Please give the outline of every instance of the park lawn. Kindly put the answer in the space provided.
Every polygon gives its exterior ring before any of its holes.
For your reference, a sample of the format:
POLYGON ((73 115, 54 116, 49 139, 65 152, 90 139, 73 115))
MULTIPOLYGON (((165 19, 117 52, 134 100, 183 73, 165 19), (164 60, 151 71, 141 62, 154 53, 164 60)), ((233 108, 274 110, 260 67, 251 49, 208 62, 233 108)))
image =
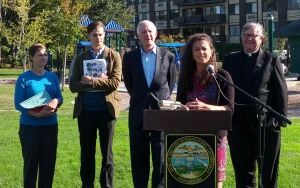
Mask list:
MULTIPOLYGON (((21 69, 0 69, 0 79, 7 78, 17 78, 22 72, 23 74, 23 70, 21 69)), ((69 73, 69 69, 66 69, 66 77, 69 73)), ((56 70, 56 68, 54 68, 54 73, 56 70)))
MULTIPOLYGON (((23 163, 20 144, 18 136, 19 120, 19 113, 14 108, 13 102, 14 86, 8 85, 0 86, 0 125, 1 129, 0 136, 0 187, 11 188, 15 188, 22 187, 22 169, 23 163)), ((63 90, 64 103, 58 111, 59 117, 59 143, 58 148, 56 168, 53 188, 69 188, 80 187, 81 183, 79 174, 80 162, 80 154, 79 137, 76 120, 72 119, 73 104, 74 96, 68 89, 63 90)), ((300 128, 300 118, 293 118, 293 124, 282 130, 282 143, 279 178, 279 188, 297 188, 300 184, 300 174, 299 170, 300 160, 300 140, 299 136, 300 128)), ((122 111, 116 125, 113 145, 115 161, 115 170, 114 183, 116 188, 129 188, 133 187, 131 179, 130 157, 128 129, 127 125, 128 111, 122 111)), ((224 184, 224 188, 231 188, 235 187, 233 170, 229 155, 227 169, 227 179, 224 184)), ((97 148, 97 162, 96 187, 100 187, 98 181, 101 158, 100 159, 99 142, 97 148)))
POLYGON ((17 78, 23 71, 22 69, 0 69, 0 78, 17 78))

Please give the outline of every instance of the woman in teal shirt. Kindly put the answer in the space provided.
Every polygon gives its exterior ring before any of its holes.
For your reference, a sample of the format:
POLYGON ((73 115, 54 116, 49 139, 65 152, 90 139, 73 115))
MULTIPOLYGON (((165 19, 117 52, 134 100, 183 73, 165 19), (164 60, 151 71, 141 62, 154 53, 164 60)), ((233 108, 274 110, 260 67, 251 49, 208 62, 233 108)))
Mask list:
POLYGON ((47 64, 48 58, 46 47, 41 44, 34 44, 29 49, 29 55, 32 62, 32 69, 19 75, 15 88, 15 96, 14 101, 16 109, 21 112, 20 119, 20 124, 19 135, 22 148, 22 153, 24 161, 23 173, 24 179, 24 188, 29 187, 36 187, 37 174, 38 176, 38 187, 52 187, 56 159, 57 143, 58 127, 57 114, 56 112, 58 107, 63 103, 63 99, 60 88, 58 79, 56 74, 44 70, 44 66, 47 64), (50 98, 48 103, 42 107, 30 109, 24 108, 20 103, 43 91, 48 93, 50 98))

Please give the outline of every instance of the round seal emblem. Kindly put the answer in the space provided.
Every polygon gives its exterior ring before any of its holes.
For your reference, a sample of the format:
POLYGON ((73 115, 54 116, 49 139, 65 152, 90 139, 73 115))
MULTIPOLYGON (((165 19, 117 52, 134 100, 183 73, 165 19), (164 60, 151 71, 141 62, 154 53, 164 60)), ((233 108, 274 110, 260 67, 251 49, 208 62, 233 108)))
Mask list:
POLYGON ((167 157, 167 167, 170 174, 178 181, 184 184, 192 185, 200 183, 206 179, 207 179, 213 170, 214 166, 214 160, 215 162, 213 151, 209 145, 205 141, 200 138, 193 136, 187 136, 179 139, 174 142, 168 150, 167 157))

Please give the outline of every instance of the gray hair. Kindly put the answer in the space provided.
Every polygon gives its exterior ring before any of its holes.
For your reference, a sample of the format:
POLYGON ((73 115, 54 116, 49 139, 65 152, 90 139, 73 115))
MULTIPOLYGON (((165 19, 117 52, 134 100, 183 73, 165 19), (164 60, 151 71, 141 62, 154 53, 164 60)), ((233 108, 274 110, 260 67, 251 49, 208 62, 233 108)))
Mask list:
POLYGON ((256 30, 256 34, 259 35, 263 35, 263 30, 264 30, 261 24, 252 22, 253 23, 247 23, 243 26, 242 30, 241 35, 247 30, 251 28, 254 28, 252 29, 256 30))
POLYGON ((142 20, 144 21, 140 21, 137 26, 137 29, 136 30, 138 34, 141 32, 140 29, 141 25, 147 25, 154 28, 155 30, 154 29, 155 33, 157 31, 156 27, 153 22, 152 22, 148 20, 142 20))

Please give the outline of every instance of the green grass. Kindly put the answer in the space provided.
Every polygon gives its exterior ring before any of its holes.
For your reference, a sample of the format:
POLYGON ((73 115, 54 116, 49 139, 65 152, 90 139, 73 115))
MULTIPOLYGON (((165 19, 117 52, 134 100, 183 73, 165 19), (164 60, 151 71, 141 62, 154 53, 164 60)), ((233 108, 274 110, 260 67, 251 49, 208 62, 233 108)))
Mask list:
MULTIPOLYGON (((1 129, 0 136, 0 146, 1 150, 0 155, 0 187, 10 188, 22 187, 22 170, 23 162, 18 134, 19 124, 19 112, 15 110, 13 104, 14 86, 7 85, 1 86, 0 95, 0 104, 1 110, 0 125, 1 129)), ((74 100, 75 95, 70 92, 68 88, 63 93, 64 99, 64 103, 59 110, 59 135, 58 139, 59 141, 56 166, 54 183, 53 187, 66 188, 80 187, 81 183, 79 174, 80 160, 80 155, 79 136, 77 126, 77 121, 72 119, 73 104, 70 103, 74 100)), ((115 187, 133 187, 131 181, 131 176, 129 156, 129 147, 127 121, 127 112, 122 112, 119 118, 115 129, 114 144, 115 168, 116 170, 114 179, 115 187)), ((97 143, 97 177, 99 174, 99 170, 101 158, 100 157, 99 143, 97 143)), ((99 187, 98 178, 96 178, 96 186, 99 187)))
MULTIPOLYGON (((19 113, 14 109, 13 102, 14 86, 5 85, 0 87, 0 125, 1 129, 0 134, 0 187, 7 188, 22 188, 22 171, 23 163, 20 144, 18 135, 19 123, 19 113)), ((67 87, 63 93, 64 99, 64 103, 59 110, 59 141, 55 174, 53 188, 69 188, 80 187, 81 183, 79 174, 80 162, 80 155, 79 136, 77 126, 77 121, 72 119, 73 104, 71 102, 76 94, 72 94, 67 87)), ((300 174, 299 170, 300 160, 300 139, 299 135, 300 129, 300 119, 294 117, 292 125, 282 130, 282 143, 279 178, 279 188, 297 188, 300 184, 300 174)), ((131 178, 130 157, 128 129, 127 125, 128 111, 122 111, 121 115, 116 124, 113 147, 115 160, 115 170, 114 183, 116 188, 129 188, 133 187, 131 178)), ((231 188, 235 187, 235 181, 231 162, 229 156, 227 170, 227 179, 224 184, 224 188, 231 188)), ((98 179, 99 175, 100 159, 99 142, 97 148, 97 162, 96 187, 99 187, 98 179)))
POLYGON ((23 72, 22 69, 0 69, 0 78, 16 78, 23 72))
MULTIPOLYGON (((0 79, 3 78, 17 78, 22 72, 23 74, 23 70, 21 69, 0 69, 0 79)), ((69 69, 66 69, 66 77, 69 73, 69 69)), ((55 70, 57 69, 53 70, 53 71, 57 71, 55 70)))

